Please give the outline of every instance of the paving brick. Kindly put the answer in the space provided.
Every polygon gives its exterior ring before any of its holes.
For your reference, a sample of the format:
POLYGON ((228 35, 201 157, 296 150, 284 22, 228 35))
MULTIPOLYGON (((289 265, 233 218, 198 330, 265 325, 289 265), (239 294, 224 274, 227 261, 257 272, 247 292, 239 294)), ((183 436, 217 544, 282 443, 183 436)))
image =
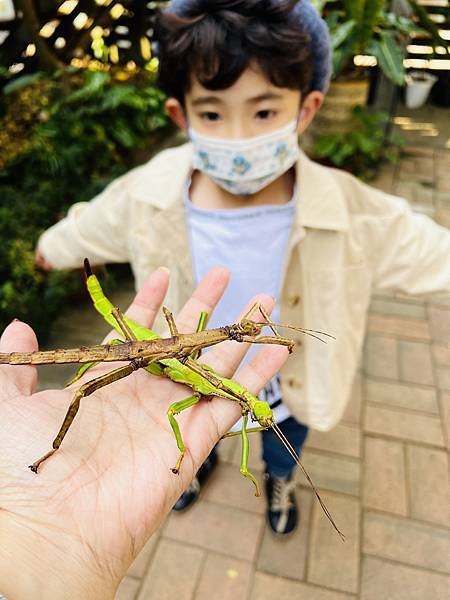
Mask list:
POLYGON ((396 382, 390 382, 367 378, 366 381, 366 398, 368 402, 389 405, 393 407, 406 408, 413 410, 417 410, 439 415, 439 407, 435 388, 429 387, 428 388, 396 382))
POLYGON ((249 593, 252 573, 252 564, 246 561, 236 559, 212 553, 208 553, 203 568, 198 586, 195 593, 195 600, 237 600, 247 598, 249 593))
POLYGON ((400 518, 384 514, 379 514, 366 511, 364 516, 363 537, 363 553, 397 561, 403 563, 428 569, 447 574, 450 572, 450 530, 418 522, 413 520, 400 518))
POLYGON ((300 518, 300 525, 293 535, 287 537, 286 539, 275 536, 267 526, 266 526, 262 543, 259 552, 257 563, 257 570, 264 572, 293 579, 303 580, 305 577, 305 567, 308 550, 308 538, 310 522, 310 516, 313 499, 313 495, 311 491, 302 489, 296 491, 296 495, 300 518))
POLYGON ((127 576, 122 580, 118 589, 115 596, 115 600, 135 600, 140 584, 140 580, 132 577, 127 576))
POLYGON ((441 294, 443 295, 438 295, 430 297, 429 296, 428 302, 430 305, 444 307, 450 307, 450 294, 441 294))
MULTIPOLYGON (((262 460, 262 437, 260 433, 256 432, 249 435, 249 443, 250 449, 248 466, 249 470, 260 472, 264 471, 264 464, 262 460)), ((229 438, 234 441, 235 449, 232 458, 232 464, 239 468, 241 459, 241 442, 239 437, 229 438)))
POLYGON ((365 352, 365 370, 366 374, 395 380, 399 379, 399 365, 397 343, 395 339, 383 336, 369 334, 366 339, 365 352))
POLYGON ((362 576, 360 600, 379 600, 383 598, 395 600, 448 600, 450 587, 450 580, 448 576, 385 561, 371 557, 364 557, 362 567, 362 576))
POLYGON ((442 390, 450 390, 450 368, 447 366, 443 367, 436 367, 436 371, 437 381, 438 387, 442 390))
POLYGON ((448 450, 450 450, 450 392, 441 392, 442 417, 442 424, 446 441, 446 445, 448 450))
POLYGON ((368 332, 398 336, 404 338, 408 338, 427 341, 431 339, 428 322, 426 320, 401 318, 387 315, 375 314, 370 314, 368 321, 368 332))
POLYGON ((250 600, 292 600, 296 599, 319 600, 349 600, 356 597, 349 594, 341 593, 298 582, 294 582, 283 578, 256 572, 255 579, 250 600))
POLYGON ((440 192, 436 190, 434 190, 434 197, 436 204, 441 205, 444 207, 450 208, 450 192, 440 192))
POLYGON ((218 449, 219 453, 220 461, 223 462, 231 462, 236 449, 236 438, 227 438, 220 441, 218 449))
POLYGON ((361 432, 359 428, 345 423, 340 423, 331 430, 326 432, 320 432, 315 430, 311 430, 308 435, 307 442, 305 447, 314 449, 325 450, 335 453, 359 458, 361 453, 361 432))
POLYGON ((358 589, 360 540, 359 532, 360 526, 360 507, 357 499, 340 495, 330 494, 321 492, 321 496, 337 525, 346 537, 345 544, 341 539, 324 514, 318 502, 314 502, 312 513, 309 558, 307 581, 330 588, 352 593, 357 593, 358 589))
POLYGON ((435 214, 434 220, 440 225, 450 230, 450 209, 447 204, 443 205, 441 202, 437 201, 436 203, 435 214))
POLYGON ((143 582, 137 600, 174 600, 193 600, 196 585, 203 565, 205 554, 201 549, 183 545, 174 541, 162 539, 158 546, 154 558, 143 582))
POLYGON ((421 442, 432 445, 443 446, 444 442, 442 431, 440 418, 432 416, 423 415, 414 413, 404 410, 400 410, 383 407, 383 408, 367 404, 365 416, 365 430, 370 433, 407 440, 414 442, 421 442))
POLYGON ((431 385, 434 385, 434 380, 433 367, 432 363, 430 345, 425 343, 403 341, 399 341, 400 372, 402 381, 431 385))
POLYGON ((406 516, 407 512, 407 503, 404 452, 403 444, 376 438, 367 437, 365 441, 363 497, 363 506, 406 516))
POLYGON ((450 345, 440 344, 432 344, 431 349, 432 353, 432 357, 435 363, 440 366, 445 366, 450 367, 450 345))
POLYGON ((447 175, 446 176, 442 176, 438 175, 436 178, 436 182, 435 184, 437 191, 442 192, 450 192, 450 181, 447 173, 447 175))
POLYGON ((431 335, 432 335, 434 341, 436 341, 448 344, 450 340, 450 310, 447 308, 429 305, 427 310, 429 315, 431 335))
MULTIPOLYGON (((251 481, 241 475, 239 469, 236 465, 224 464, 219 464, 212 474, 202 490, 202 497, 206 500, 229 506, 238 508, 261 514, 265 514, 265 502, 263 498, 254 496, 254 487, 251 481)), ((257 471, 252 471, 259 483, 262 491, 262 473, 257 471)))
POLYGON ((154 551, 159 539, 159 534, 154 534, 147 543, 136 558, 130 567, 127 574, 138 578, 143 577, 149 562, 150 558, 154 551))
MULTIPOLYGON (((325 453, 312 450, 305 450, 303 454, 303 463, 316 487, 358 496, 360 491, 360 461, 353 458, 325 453)), ((309 486, 301 470, 297 469, 295 477, 298 482, 304 486, 309 486)))
POLYGON ((393 193, 397 196, 399 196, 407 200, 411 200, 414 196, 416 183, 413 183, 402 180, 395 180, 393 187, 393 193))
POLYGON ((426 320, 427 316, 425 308, 423 305, 412 304, 393 300, 387 300, 372 298, 369 311, 372 313, 376 313, 398 317, 404 317, 412 319, 426 320))
POLYGON ((407 449, 407 459, 411 509, 411 517, 450 527, 450 486, 448 454, 444 451, 410 445, 407 449))
MULTIPOLYGON (((164 537, 202 547, 202 548, 246 560, 255 560, 257 549, 264 525, 264 518, 251 512, 200 500, 189 511, 183 514, 172 513, 169 517, 163 533, 164 537)), ((253 494, 252 490, 248 488, 248 495, 253 494)))
POLYGON ((358 371, 355 376, 349 400, 343 414, 342 420, 346 422, 354 424, 359 425, 361 421, 362 395, 362 391, 363 377, 360 371, 358 371))

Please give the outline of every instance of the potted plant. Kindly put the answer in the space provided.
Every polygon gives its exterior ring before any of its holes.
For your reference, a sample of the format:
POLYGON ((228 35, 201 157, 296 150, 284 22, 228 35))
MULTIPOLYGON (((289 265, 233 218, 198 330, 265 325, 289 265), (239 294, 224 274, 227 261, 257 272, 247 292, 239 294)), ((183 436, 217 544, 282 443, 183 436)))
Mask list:
POLYGON ((406 91, 405 96, 406 106, 413 109, 421 107, 425 103, 434 84, 438 78, 434 75, 426 71, 410 71, 406 77, 406 91))
POLYGON ((404 46, 411 33, 424 32, 424 28, 432 34, 434 44, 438 35, 436 27, 422 7, 412 0, 407 0, 412 10, 410 17, 397 15, 387 9, 388 2, 384 0, 316 0, 315 4, 321 10, 330 30, 333 52, 333 81, 324 106, 318 115, 316 131, 329 131, 331 126, 336 131, 349 131, 353 126, 353 107, 366 104, 368 89, 367 64, 378 64, 383 73, 397 85, 404 85, 406 74, 404 66, 404 46), (368 57, 367 61, 354 59, 361 56, 368 57))
POLYGON ((372 179, 376 174, 378 166, 382 160, 394 161, 397 154, 395 147, 401 146, 404 140, 394 133, 386 133, 386 125, 390 118, 385 112, 374 112, 362 106, 356 106, 352 112, 355 125, 353 130, 345 132, 330 132, 321 136, 317 141, 314 148, 314 155, 324 164, 337 167, 348 171, 366 180, 372 179))

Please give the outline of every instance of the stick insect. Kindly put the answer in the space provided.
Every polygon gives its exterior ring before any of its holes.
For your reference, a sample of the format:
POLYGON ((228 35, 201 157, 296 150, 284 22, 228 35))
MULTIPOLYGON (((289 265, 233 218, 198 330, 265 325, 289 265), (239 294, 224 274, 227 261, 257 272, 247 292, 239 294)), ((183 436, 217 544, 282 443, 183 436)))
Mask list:
MULTIPOLYGON (((176 382, 187 385, 195 391, 191 396, 170 406, 167 413, 180 453, 177 463, 172 469, 173 474, 178 474, 186 452, 176 415, 199 402, 202 397, 218 396, 238 402, 242 408, 243 422, 242 431, 229 433, 225 437, 240 435, 242 443, 240 473, 254 484, 256 497, 260 495, 258 481, 248 469, 249 446, 247 433, 264 430, 272 427, 284 446, 300 467, 312 488, 324 512, 343 540, 344 536, 339 530, 295 451, 275 422, 269 405, 261 400, 235 381, 221 376, 208 366, 197 362, 202 349, 227 340, 250 343, 286 345, 291 353, 296 342, 280 335, 276 327, 260 304, 255 304, 237 324, 205 330, 208 317, 207 313, 201 313, 196 333, 179 334, 172 313, 163 306, 163 312, 168 325, 171 337, 162 339, 153 331, 138 324, 124 315, 105 296, 97 278, 92 272, 89 263, 85 258, 86 285, 96 310, 126 341, 115 339, 104 345, 61 350, 0 354, 0 364, 22 365, 83 363, 76 375, 65 387, 79 380, 91 367, 101 362, 129 361, 128 365, 121 367, 85 383, 76 392, 59 431, 52 444, 52 449, 28 467, 36 474, 40 465, 58 450, 79 409, 81 398, 88 396, 98 389, 127 376, 142 367, 155 376, 165 376, 176 382), (264 326, 269 326, 276 336, 260 336, 264 326), (259 310, 264 320, 261 324, 254 321, 250 318, 259 310), (248 415, 259 426, 247 429, 248 415)), ((315 334, 320 332, 288 326, 322 340, 315 334)))

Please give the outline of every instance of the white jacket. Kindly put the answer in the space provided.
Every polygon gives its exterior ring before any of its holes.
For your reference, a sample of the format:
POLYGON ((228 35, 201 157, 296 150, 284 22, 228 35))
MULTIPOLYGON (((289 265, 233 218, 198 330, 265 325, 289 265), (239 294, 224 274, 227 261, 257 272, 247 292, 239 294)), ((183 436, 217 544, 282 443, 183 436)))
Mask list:
MULTIPOLYGON (((299 325, 333 334, 337 339, 324 344, 307 336, 293 335, 301 344, 289 358, 281 373, 283 400, 297 419, 319 430, 329 430, 341 419, 350 394, 364 338, 367 314, 372 289, 401 291, 410 294, 450 293, 450 232, 423 215, 413 213, 406 201, 371 188, 345 172, 317 165, 302 154, 297 165, 298 196, 295 221, 291 234, 284 265, 280 303, 282 323, 299 325)), ((193 275, 182 189, 191 171, 192 150, 189 143, 163 152, 149 162, 129 172, 113 182, 91 202, 74 204, 65 218, 45 232, 40 243, 41 254, 58 270, 80 267, 85 256, 94 264, 113 262, 130 262, 139 288, 149 273, 160 266, 167 266, 171 273, 170 289, 165 302, 176 314, 193 290, 193 275)), ((160 331, 161 321, 154 327, 160 331)))

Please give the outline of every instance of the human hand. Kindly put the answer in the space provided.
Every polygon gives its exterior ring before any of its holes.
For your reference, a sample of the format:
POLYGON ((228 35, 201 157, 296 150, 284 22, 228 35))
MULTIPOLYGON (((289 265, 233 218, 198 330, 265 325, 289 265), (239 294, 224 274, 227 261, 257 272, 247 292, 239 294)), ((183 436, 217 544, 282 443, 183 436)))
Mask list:
MULTIPOLYGON (((41 466, 37 476, 26 467, 49 449, 75 391, 81 383, 111 370, 116 366, 103 364, 92 369, 78 382, 69 388, 35 393, 36 369, 32 366, 0 365, 0 591, 9 599, 110 599, 134 558, 163 520, 214 446, 240 416, 239 405, 216 397, 210 402, 203 401, 177 417, 187 449, 180 473, 177 477, 171 471, 178 457, 178 449, 165 412, 170 404, 191 394, 190 389, 163 378, 154 377, 141 370, 82 399, 80 409, 59 450, 41 466)), ((229 275, 224 269, 213 269, 195 291, 176 319, 180 332, 194 331, 201 311, 211 312, 225 290, 229 275)), ((266 346, 237 374, 236 379, 255 394, 278 372, 288 355, 286 347, 266 346)), ((159 269, 151 275, 127 312, 130 317, 150 328, 167 290, 169 274, 159 269)), ((225 376, 232 376, 247 349, 245 344, 226 342, 212 348, 201 359, 225 376)), ((37 341, 31 328, 20 322, 13 322, 6 329, 0 341, 0 352, 37 350, 37 341)), ((268 311, 272 310, 273 299, 262 295, 257 297, 268 311)))

